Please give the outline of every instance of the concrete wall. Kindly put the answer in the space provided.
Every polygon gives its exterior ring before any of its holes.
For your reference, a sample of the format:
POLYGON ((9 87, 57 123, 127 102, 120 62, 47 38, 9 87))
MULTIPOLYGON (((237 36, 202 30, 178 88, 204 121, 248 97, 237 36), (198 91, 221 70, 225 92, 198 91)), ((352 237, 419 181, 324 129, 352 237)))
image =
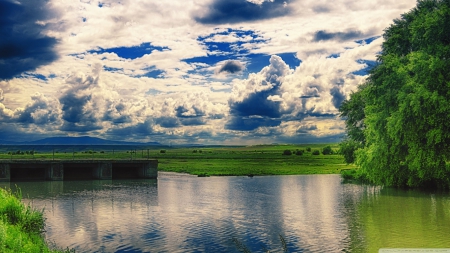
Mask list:
POLYGON ((89 179, 111 180, 113 178, 114 168, 122 170, 129 170, 134 173, 135 177, 146 179, 156 179, 158 170, 157 171, 158 161, 155 160, 116 161, 107 160, 99 161, 86 160, 64 161, 37 161, 31 160, 29 161, 14 161, 8 162, 4 161, 0 161, 0 181, 8 181, 17 179, 19 180, 22 178, 12 178, 14 175, 23 177, 27 180, 43 180, 60 181, 64 180, 64 171, 67 170, 69 174, 79 173, 73 170, 80 169, 80 173, 83 169, 87 173, 91 174, 93 178, 85 178, 89 179), (33 173, 30 174, 27 170, 34 171, 38 169, 46 175, 41 175, 35 178, 33 173), (13 171, 17 169, 16 173, 13 171))
POLYGON ((60 181, 64 179, 64 168, 63 163, 52 163, 48 165, 47 169, 47 173, 46 179, 52 181, 60 181))
POLYGON ((158 161, 150 161, 152 162, 144 163, 141 166, 141 167, 138 172, 140 178, 152 179, 156 179, 157 177, 158 172, 157 168, 158 164, 158 161))
POLYGON ((98 163, 96 167, 94 167, 93 172, 93 178, 96 179, 104 180, 108 180, 112 179, 112 163, 98 163))
POLYGON ((0 164, 0 182, 9 182, 10 180, 10 168, 9 164, 0 164))

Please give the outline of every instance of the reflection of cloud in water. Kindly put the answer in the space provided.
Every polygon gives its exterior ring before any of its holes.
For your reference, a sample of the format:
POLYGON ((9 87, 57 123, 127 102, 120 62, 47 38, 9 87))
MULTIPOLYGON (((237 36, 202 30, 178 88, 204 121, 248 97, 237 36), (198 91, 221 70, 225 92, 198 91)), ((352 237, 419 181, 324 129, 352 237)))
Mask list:
POLYGON ((450 224, 449 204, 450 200, 446 197, 423 194, 418 197, 409 192, 391 191, 378 187, 349 184, 342 184, 339 175, 281 176, 253 177, 218 177, 200 178, 183 174, 160 173, 158 180, 116 181, 47 182, 17 183, 23 190, 24 196, 31 195, 23 200, 38 208, 44 207, 47 220, 47 238, 61 247, 75 248, 79 252, 123 252, 127 251, 176 252, 238 252, 231 238, 236 238, 255 252, 261 251, 263 245, 274 251, 282 248, 277 234, 281 234, 286 238, 289 252, 370 252, 381 246, 398 246, 407 243, 423 243, 440 242, 445 248, 450 227, 442 224, 450 224), (412 227, 407 237, 402 237, 404 227, 412 227), (419 225, 411 225, 410 220, 419 225))
MULTIPOLYGON (((108 252, 121 250, 125 247, 145 248, 146 244, 154 240, 161 240, 164 236, 159 233, 164 232, 155 216, 151 215, 152 211, 158 204, 157 180, 124 181, 107 181, 41 182, 29 182, 17 184, 25 191, 37 188, 33 185, 40 185, 41 195, 32 200, 33 206, 39 209, 44 207, 47 220, 47 238, 62 247, 75 248, 77 252, 100 250, 108 252), (49 191, 54 189, 59 188, 59 191, 49 191), (148 237, 143 241, 142 237, 148 237), (57 185, 62 187, 55 187, 57 185)), ((24 197, 25 204, 32 201, 24 197)))

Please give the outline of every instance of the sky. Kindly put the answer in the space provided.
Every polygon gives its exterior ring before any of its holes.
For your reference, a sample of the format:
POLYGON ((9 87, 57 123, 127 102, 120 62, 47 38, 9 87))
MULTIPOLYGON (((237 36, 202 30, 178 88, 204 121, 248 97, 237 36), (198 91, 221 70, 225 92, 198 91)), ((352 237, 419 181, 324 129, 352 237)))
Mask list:
POLYGON ((383 32, 395 19, 415 6, 416 0, 329 1, 321 0, 185 0, 160 1, 151 0, 0 0, 0 141, 28 141, 57 136, 90 136, 104 139, 168 144, 247 145, 277 143, 320 143, 339 142, 345 133, 344 122, 340 117, 338 109, 343 101, 366 80, 368 71, 375 65, 383 40, 383 32))

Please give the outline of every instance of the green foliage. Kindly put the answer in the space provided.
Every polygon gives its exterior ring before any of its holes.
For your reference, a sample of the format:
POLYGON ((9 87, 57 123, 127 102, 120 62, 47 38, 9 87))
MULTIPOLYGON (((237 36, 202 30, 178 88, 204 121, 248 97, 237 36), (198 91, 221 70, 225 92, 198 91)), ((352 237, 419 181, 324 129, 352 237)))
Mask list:
POLYGON ((318 150, 313 150, 312 153, 312 155, 320 155, 320 151, 318 150))
POLYGON ((166 153, 166 150, 160 150, 160 153, 166 153))
POLYGON ((311 147, 307 147, 306 150, 307 152, 311 152, 311 147))
POLYGON ((378 56, 378 64, 371 72, 366 84, 360 87, 341 108, 341 116, 346 117, 347 138, 340 147, 346 162, 356 161, 371 182, 392 186, 405 187, 427 187, 431 186, 445 188, 450 187, 450 171, 446 163, 450 157, 450 103, 450 60, 450 0, 426 0, 418 2, 416 7, 404 14, 385 30, 382 54, 378 56))
POLYGON ((340 150, 339 148, 339 153, 344 156, 344 161, 348 164, 354 163, 355 161, 356 156, 355 151, 360 148, 362 148, 362 144, 350 138, 346 138, 340 143, 339 144, 340 150))
POLYGON ((322 149, 322 154, 325 155, 330 155, 334 153, 333 148, 332 150, 331 146, 327 146, 322 149))
MULTIPOLYGON (((55 250, 51 250, 45 242, 43 237, 44 227, 44 220, 42 212, 34 210, 29 206, 26 206, 20 201, 21 195, 20 189, 15 193, 0 188, 0 252, 22 253, 29 252, 62 252, 55 250)), ((71 252, 69 249, 63 252, 71 252)))
POLYGON ((292 155, 292 151, 290 150, 284 150, 283 153, 283 155, 292 155))
POLYGON ((299 156, 303 155, 304 151, 302 150, 298 150, 294 153, 299 156))

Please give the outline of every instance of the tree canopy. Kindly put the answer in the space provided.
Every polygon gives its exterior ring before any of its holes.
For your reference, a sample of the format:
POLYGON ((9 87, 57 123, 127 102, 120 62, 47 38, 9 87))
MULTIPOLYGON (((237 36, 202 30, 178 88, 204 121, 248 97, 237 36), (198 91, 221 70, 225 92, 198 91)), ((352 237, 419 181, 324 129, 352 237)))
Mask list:
POLYGON ((433 187, 450 188, 450 170, 447 164, 450 155, 450 0, 419 0, 415 8, 395 19, 392 25, 386 29, 383 35, 384 41, 377 66, 372 69, 366 83, 358 88, 340 108, 341 116, 345 117, 347 137, 341 144, 341 150, 347 162, 355 162, 359 167, 359 173, 363 174, 369 181, 379 184, 402 187, 433 187))

